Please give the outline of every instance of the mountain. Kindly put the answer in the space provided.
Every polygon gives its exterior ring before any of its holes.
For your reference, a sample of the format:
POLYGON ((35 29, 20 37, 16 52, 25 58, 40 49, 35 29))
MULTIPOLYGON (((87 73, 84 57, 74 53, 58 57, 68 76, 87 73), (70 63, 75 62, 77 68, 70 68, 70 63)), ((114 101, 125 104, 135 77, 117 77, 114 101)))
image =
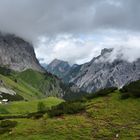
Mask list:
MULTIPOLYGON (((113 49, 103 49, 100 55, 94 58, 89 62, 81 65, 78 65, 74 64, 68 71, 68 72, 63 75, 63 71, 61 78, 67 83, 72 83, 77 87, 83 91, 89 92, 94 92, 100 89, 110 87, 118 87, 118 88, 122 87, 126 84, 140 79, 140 59, 137 60, 131 63, 121 59, 115 59, 114 61, 110 61, 111 56, 113 52, 113 49)), ((55 65, 55 70, 58 70, 57 65, 55 65)), ((60 77, 58 76, 61 75, 61 71, 59 71, 59 75, 56 76, 60 77)))
POLYGON ((58 77, 63 79, 64 76, 68 73, 71 68, 71 67, 68 63, 68 62, 56 59, 55 59, 46 67, 47 71, 57 76, 58 76, 58 77))
MULTIPOLYGON (((0 34, 0 100, 7 98, 9 101, 26 100, 38 99, 50 96, 64 97, 63 96, 65 92, 63 88, 63 84, 62 81, 55 76, 47 72, 39 63, 36 57, 33 46, 29 43, 20 38, 13 35, 7 34, 6 35, 0 34)), ((66 64, 63 65, 65 65, 64 70, 68 70, 66 68, 66 64)))
POLYGON ((34 50, 32 45, 29 43, 20 38, 10 34, 1 34, 0 32, 0 66, 4 66, 16 71, 23 71, 27 69, 33 69, 39 71, 44 71, 44 70, 41 66, 36 58, 34 50))
POLYGON ((113 51, 112 49, 103 49, 101 53, 102 54, 97 57, 93 58, 90 62, 87 63, 82 65, 77 73, 79 73, 74 77, 69 81, 69 82, 73 83, 82 90, 85 91, 89 92, 93 92, 103 88, 112 87, 118 87, 118 88, 122 87, 126 84, 132 82, 130 81, 135 81, 139 79, 140 79, 140 59, 136 60, 136 61, 131 63, 121 59, 117 59, 113 61, 114 62, 109 61, 109 59, 113 51))

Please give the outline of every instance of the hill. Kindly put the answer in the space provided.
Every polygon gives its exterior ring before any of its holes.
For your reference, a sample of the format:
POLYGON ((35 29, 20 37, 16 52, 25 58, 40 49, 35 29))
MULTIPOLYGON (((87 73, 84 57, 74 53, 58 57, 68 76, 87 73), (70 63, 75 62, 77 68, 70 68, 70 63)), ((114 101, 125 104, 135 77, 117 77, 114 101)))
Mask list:
POLYGON ((0 135, 2 140, 21 140, 26 138, 27 140, 34 139, 42 140, 43 139, 47 139, 54 140, 59 139, 64 140, 68 139, 75 140, 80 140, 81 138, 85 140, 96 140, 101 139, 105 140, 112 139, 122 139, 126 140, 139 139, 140 137, 139 133, 140 129, 140 111, 139 113, 140 106, 139 101, 140 103, 140 98, 130 98, 126 100, 122 100, 120 91, 115 91, 105 96, 93 98, 80 102, 86 107, 82 112, 75 114, 66 114, 51 118, 46 114, 40 119, 24 118, 20 119, 16 118, 14 120, 19 124, 10 130, 10 132, 6 132, 0 135))
POLYGON ((6 98, 10 100, 8 101, 24 100, 28 100, 39 99, 50 96, 55 96, 62 97, 64 92, 60 86, 61 81, 56 77, 51 74, 47 73, 49 72, 44 73, 29 69, 21 72, 16 72, 6 68, 2 67, 0 67, 0 95, 3 97, 0 97, 0 98, 4 99, 6 98), (12 93, 17 93, 13 95, 12 94, 12 93), (5 91, 9 91, 10 92, 5 92, 5 91))

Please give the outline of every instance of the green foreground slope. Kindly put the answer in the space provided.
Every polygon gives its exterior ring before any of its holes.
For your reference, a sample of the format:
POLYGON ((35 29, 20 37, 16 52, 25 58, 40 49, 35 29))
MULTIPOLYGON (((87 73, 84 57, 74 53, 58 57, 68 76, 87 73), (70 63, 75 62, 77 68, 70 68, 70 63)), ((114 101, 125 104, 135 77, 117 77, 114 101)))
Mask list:
POLYGON ((38 105, 40 102, 44 104, 47 108, 49 108, 56 105, 61 103, 62 102, 64 101, 61 99, 60 99, 53 97, 47 97, 49 98, 35 100, 29 101, 28 102, 24 101, 20 101, 12 102, 8 104, 5 105, 3 104, 0 105, 0 115, 4 116, 5 115, 23 115, 29 113, 37 112, 38 111, 37 108, 38 110, 38 105))
POLYGON ((130 99, 122 100, 120 98, 120 94, 117 90, 115 93, 112 93, 104 97, 98 97, 87 101, 82 104, 86 104, 86 111, 73 115, 65 115, 53 118, 49 118, 46 113, 42 118, 36 120, 32 119, 14 119, 19 123, 16 127, 11 130, 11 132, 0 135, 1 140, 25 140, 25 136, 27 140, 59 140, 57 139, 64 140, 106 140, 116 139, 125 140, 135 140, 140 139, 140 111, 139 113, 140 107, 140 99, 128 98, 130 99))

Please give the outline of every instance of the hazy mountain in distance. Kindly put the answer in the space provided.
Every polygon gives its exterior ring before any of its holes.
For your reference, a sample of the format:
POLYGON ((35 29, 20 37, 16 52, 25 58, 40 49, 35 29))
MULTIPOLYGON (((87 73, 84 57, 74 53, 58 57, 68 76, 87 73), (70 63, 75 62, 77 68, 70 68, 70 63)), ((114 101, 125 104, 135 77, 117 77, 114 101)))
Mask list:
POLYGON ((57 76, 58 76, 58 77, 63 79, 64 76, 70 71, 71 67, 68 63, 68 62, 57 59, 55 59, 49 64, 48 64, 47 68, 46 66, 47 71, 57 76))

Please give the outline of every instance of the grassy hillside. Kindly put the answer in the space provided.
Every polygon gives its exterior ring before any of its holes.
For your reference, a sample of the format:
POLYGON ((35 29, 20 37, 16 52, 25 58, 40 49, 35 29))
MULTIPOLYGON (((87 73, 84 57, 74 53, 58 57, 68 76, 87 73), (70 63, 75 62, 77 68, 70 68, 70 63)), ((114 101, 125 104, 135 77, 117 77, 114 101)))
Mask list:
POLYGON ((44 95, 51 96, 49 95, 54 96, 60 96, 60 95, 62 92, 60 86, 59 87, 60 82, 57 78, 57 77, 54 76, 46 72, 47 73, 41 73, 30 69, 28 70, 27 70, 17 74, 16 77, 16 78, 20 79, 25 82, 32 87, 36 89, 40 92, 44 94, 44 95))
POLYGON ((42 102, 47 108, 51 108, 50 107, 58 104, 62 102, 64 100, 53 97, 47 97, 49 98, 36 100, 25 102, 27 101, 12 102, 8 104, 4 105, 0 105, 0 114, 3 115, 12 115, 25 114, 35 112, 37 112, 38 104, 38 103, 42 102))
MULTIPOLYGON (((30 69, 22 72, 15 72, 5 68, 0 67, 0 80, 1 80, 3 84, 1 85, 0 86, 14 90, 17 94, 17 98, 15 96, 15 99, 23 99, 27 100, 40 99, 49 96, 62 96, 63 92, 61 88, 60 87, 60 80, 56 79, 58 78, 54 76, 46 72, 47 73, 41 73, 30 69), (22 96, 20 97, 22 98, 18 98, 18 97, 22 96)), ((5 99, 6 97, 12 101, 13 101, 13 98, 6 94, 5 99)))
POLYGON ((20 80, 17 81, 19 82, 15 82, 13 76, 12 78, 8 76, 5 76, 0 74, 0 79, 3 81, 4 85, 5 86, 9 88, 14 90, 15 92, 23 97, 28 100, 35 99, 43 97, 43 93, 42 95, 41 92, 38 91, 34 88, 28 85, 24 82, 20 80))
POLYGON ((140 98, 130 98, 122 101, 119 91, 116 91, 112 93, 102 97, 98 97, 81 102, 81 104, 85 104, 85 110, 80 113, 71 115, 63 115, 53 118, 49 118, 46 113, 42 118, 34 120, 35 119, 13 119, 19 123, 16 127, 11 129, 11 131, 0 135, 1 140, 24 140, 26 136, 26 140, 45 140, 43 139, 56 140, 58 139, 63 140, 82 140, 80 139, 87 140, 113 140, 117 139, 124 140, 136 140, 140 139, 140 111, 139 113, 140 107, 140 98))

